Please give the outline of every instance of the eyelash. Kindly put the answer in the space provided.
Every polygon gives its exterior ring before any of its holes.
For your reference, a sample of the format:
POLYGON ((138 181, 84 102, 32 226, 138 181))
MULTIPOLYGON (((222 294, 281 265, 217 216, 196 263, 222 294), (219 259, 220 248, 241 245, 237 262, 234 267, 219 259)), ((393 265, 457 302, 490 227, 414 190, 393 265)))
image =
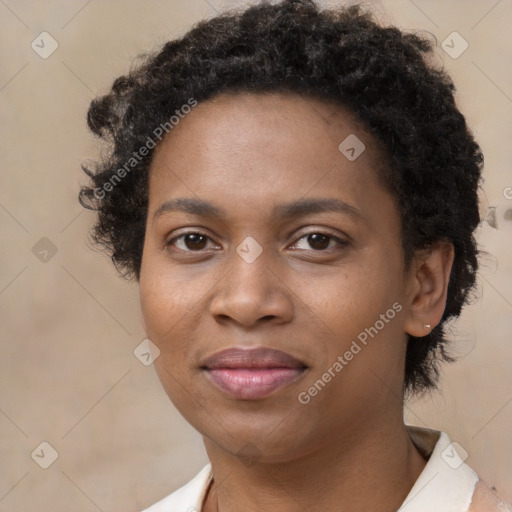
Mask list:
MULTIPOLYGON (((332 240, 336 241, 340 249, 345 247, 349 245, 349 242, 341 239, 328 232, 320 231, 312 231, 303 234, 298 238, 294 244, 295 245, 301 240, 306 237, 313 234, 320 234, 326 236, 332 240)), ((194 234, 203 236, 209 240, 212 239, 205 233, 200 231, 194 230, 185 232, 173 238, 166 243, 166 247, 171 247, 175 241, 183 238, 188 235, 194 234)), ((177 249, 178 251, 188 253, 195 253, 199 254, 205 251, 203 250, 194 251, 189 249, 185 250, 181 249, 177 249)), ((328 253, 332 251, 332 247, 331 249, 325 249, 319 250, 311 249, 310 252, 321 253, 328 253)))

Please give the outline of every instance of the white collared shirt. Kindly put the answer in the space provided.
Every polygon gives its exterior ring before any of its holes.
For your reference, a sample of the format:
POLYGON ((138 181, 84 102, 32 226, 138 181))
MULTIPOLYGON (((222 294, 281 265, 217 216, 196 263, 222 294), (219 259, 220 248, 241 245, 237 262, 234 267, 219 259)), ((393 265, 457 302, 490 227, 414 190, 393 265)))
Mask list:
MULTIPOLYGON (((479 481, 479 477, 461 458, 446 433, 420 427, 406 426, 410 436, 418 450, 429 460, 397 512, 506 512, 511 510, 479 481), (474 492, 478 482, 478 492, 474 492), (475 501, 475 495, 480 497, 475 501)), ((142 512, 201 512, 204 499, 213 477, 210 462, 190 481, 185 485, 142 512)))

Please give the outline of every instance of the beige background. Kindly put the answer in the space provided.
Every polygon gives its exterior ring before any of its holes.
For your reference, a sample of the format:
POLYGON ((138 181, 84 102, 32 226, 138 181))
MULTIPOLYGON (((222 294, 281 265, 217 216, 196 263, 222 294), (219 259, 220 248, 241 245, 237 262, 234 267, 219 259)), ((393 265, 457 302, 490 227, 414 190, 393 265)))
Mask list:
MULTIPOLYGON (((140 317, 136 284, 120 280, 107 258, 88 248, 87 233, 94 217, 78 205, 76 195, 85 178, 79 167, 83 160, 96 157, 96 144, 85 128, 85 114, 92 96, 106 91, 115 77, 126 71, 135 55, 154 49, 222 8, 221 0, 115 1, 111 0, 35 1, 0 0, 0 139, 2 164, 0 178, 0 331, 2 356, 0 360, 0 512, 61 511, 138 511, 188 481, 207 462, 200 435, 186 423, 165 396, 151 366, 147 367, 132 355, 135 347, 145 338, 140 317), (42 31, 48 31, 60 46, 48 59, 42 59, 30 46, 42 31), (30 455, 45 440, 58 452, 58 459, 47 469, 40 468, 30 455), (49 246, 43 237, 49 238, 58 251, 45 262, 43 250, 49 246)), ((458 100, 483 149, 486 160, 486 198, 481 210, 489 213, 478 234, 481 245, 489 254, 483 261, 478 300, 453 327, 460 362, 444 368, 441 393, 408 406, 405 417, 409 422, 444 430, 468 452, 468 463, 499 490, 505 499, 512 502, 512 382, 510 364, 512 353, 512 242, 511 199, 506 198, 507 187, 512 187, 512 113, 511 0, 446 1, 408 0, 370 2, 383 18, 405 29, 432 32, 439 42, 439 56, 458 86, 458 100), (455 60, 444 52, 440 43, 455 30, 470 44, 467 50, 455 60)), ((233 1, 224 5, 244 5, 233 1)))

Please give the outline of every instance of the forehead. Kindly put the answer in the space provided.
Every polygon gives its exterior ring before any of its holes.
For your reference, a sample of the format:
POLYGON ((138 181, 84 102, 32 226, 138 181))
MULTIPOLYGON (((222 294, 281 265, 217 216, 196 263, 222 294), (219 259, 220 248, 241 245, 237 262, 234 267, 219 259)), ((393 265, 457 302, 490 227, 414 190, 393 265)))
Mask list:
MULTIPOLYGON (((350 110, 341 104, 333 101, 291 92, 246 93, 240 92, 222 94, 201 102, 176 125, 154 151, 157 155, 168 149, 175 151, 183 142, 194 143, 198 146, 206 139, 212 147, 223 147, 224 149, 246 147, 250 144, 255 149, 268 148, 273 141, 288 142, 283 148, 292 147, 298 153, 306 153, 314 145, 320 150, 330 142, 337 148, 340 142, 349 135, 354 134, 365 140, 365 160, 382 149, 350 110), (195 141, 185 140, 196 137, 195 141), (248 139, 249 133, 252 138, 248 139), (321 144, 323 138, 325 143, 321 144)), ((376 161, 382 161, 378 155, 376 161)))
POLYGON ((351 199, 354 206, 365 193, 370 194, 372 187, 383 188, 378 181, 377 172, 383 161, 381 148, 376 140, 370 136, 349 110, 337 104, 291 93, 241 93, 219 96, 199 104, 176 125, 157 147, 152 161, 150 175, 150 207, 154 211, 160 203, 172 197, 194 196, 210 200, 217 198, 226 207, 231 206, 273 204, 296 200, 298 196, 336 196, 351 199))

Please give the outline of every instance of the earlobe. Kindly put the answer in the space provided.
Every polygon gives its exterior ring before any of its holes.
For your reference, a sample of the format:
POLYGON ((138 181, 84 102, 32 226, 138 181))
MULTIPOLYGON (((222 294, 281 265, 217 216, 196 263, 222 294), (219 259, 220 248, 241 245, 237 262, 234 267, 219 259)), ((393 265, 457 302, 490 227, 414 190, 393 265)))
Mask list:
POLYGON ((441 320, 446 304, 448 287, 454 256, 454 249, 453 244, 446 242, 437 242, 427 250, 417 251, 412 262, 408 285, 410 290, 406 321, 404 326, 405 332, 415 337, 422 337, 428 335, 441 320))

